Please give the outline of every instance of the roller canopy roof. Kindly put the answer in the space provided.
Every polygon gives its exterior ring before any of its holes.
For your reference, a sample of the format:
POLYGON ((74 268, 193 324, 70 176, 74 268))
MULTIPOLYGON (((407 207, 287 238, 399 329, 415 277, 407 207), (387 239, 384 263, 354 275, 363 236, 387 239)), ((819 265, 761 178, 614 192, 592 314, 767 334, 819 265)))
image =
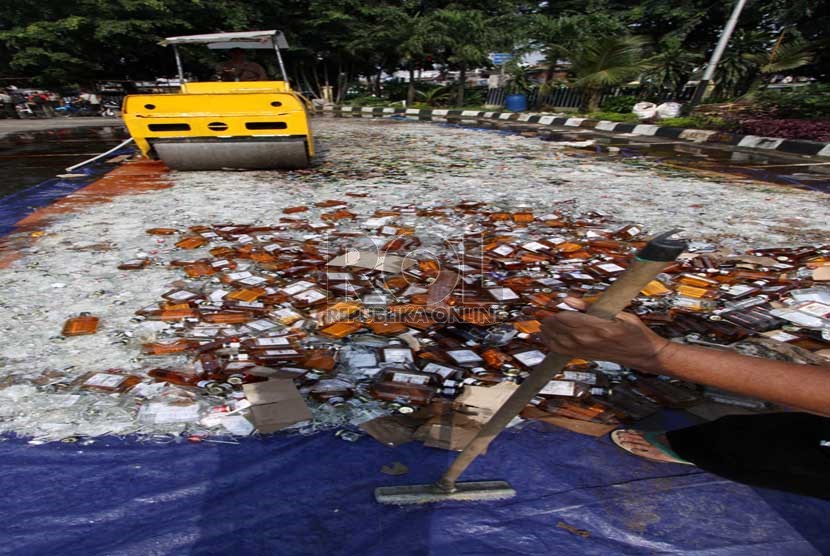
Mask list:
POLYGON ((263 31, 254 31, 210 34, 169 37, 158 43, 163 46, 185 44, 207 44, 209 49, 229 49, 234 48, 257 49, 273 49, 275 45, 280 48, 289 48, 283 32, 276 30, 265 30, 263 31))

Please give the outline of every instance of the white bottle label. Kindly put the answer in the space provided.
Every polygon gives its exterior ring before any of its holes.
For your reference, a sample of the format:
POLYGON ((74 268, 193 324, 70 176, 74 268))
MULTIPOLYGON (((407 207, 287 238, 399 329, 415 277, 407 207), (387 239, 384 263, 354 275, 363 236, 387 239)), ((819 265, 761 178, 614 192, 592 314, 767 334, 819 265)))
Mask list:
POLYGON ((593 373, 588 372, 564 371, 563 375, 564 379, 573 381, 582 382, 591 385, 595 385, 597 380, 597 376, 593 373))
POLYGON ((542 362, 545 358, 545 354, 538 350, 529 351, 513 354, 513 357, 527 367, 531 367, 536 365, 542 362))
POLYGON ((423 385, 429 383, 429 377, 427 376, 404 373, 394 372, 391 379, 395 382, 407 383, 423 385))
POLYGON ((96 387, 109 388, 116 388, 126 380, 126 376, 104 373, 97 373, 85 381, 84 385, 96 387))
POLYGON ((543 395, 569 396, 571 397, 575 395, 576 389, 576 383, 571 381, 561 380, 553 380, 543 387, 543 388, 539 393, 543 395))

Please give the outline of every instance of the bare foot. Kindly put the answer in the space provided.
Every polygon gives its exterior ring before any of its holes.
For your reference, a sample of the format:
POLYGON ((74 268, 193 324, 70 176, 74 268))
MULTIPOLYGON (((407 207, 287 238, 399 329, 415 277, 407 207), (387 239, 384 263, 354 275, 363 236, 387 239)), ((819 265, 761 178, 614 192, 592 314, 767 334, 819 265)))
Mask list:
MULTIPOLYGON (((689 463, 668 455, 645 439, 643 435, 640 431, 630 430, 619 430, 614 433, 617 444, 624 449, 635 455, 655 461, 670 463, 689 463)), ((665 435, 658 435, 657 440, 665 446, 669 446, 665 435)))

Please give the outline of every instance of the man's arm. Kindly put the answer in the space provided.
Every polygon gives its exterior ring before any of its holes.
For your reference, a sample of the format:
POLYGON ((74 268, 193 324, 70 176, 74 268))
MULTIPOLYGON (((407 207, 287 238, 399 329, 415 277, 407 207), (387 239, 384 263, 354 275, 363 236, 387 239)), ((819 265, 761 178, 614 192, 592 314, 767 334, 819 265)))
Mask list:
MULTIPOLYGON (((548 318, 543 322, 542 334, 550 349, 555 352, 589 359, 614 361, 622 365, 647 372, 662 374, 735 392, 825 416, 830 416, 830 367, 797 364, 741 355, 736 353, 674 343, 657 335, 635 316, 628 313, 620 313, 615 321, 608 321, 573 311, 564 311, 548 318)), ((584 301, 568 298, 568 303, 577 309, 585 309, 584 301)))

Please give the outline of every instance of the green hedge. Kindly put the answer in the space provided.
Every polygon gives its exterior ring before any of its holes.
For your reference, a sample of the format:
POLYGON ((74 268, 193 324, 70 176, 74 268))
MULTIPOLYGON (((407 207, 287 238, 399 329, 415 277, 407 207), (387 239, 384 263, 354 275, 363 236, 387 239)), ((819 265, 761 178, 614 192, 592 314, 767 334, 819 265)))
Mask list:
POLYGON ((759 112, 771 115, 778 118, 793 118, 818 119, 830 118, 830 84, 816 84, 808 86, 796 88, 784 91, 767 89, 756 94, 755 99, 759 112))

